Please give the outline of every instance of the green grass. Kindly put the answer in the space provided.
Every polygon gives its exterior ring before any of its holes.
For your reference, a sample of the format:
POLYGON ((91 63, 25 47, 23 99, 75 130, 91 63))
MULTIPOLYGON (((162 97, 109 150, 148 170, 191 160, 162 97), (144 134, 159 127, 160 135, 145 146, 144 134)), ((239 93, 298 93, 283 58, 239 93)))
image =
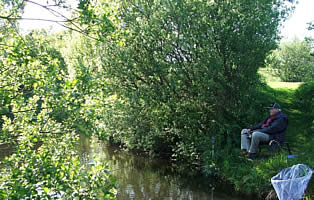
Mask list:
MULTIPOLYGON (((288 115, 289 119, 289 123, 287 131, 287 140, 291 145, 295 154, 307 156, 305 155, 309 152, 303 150, 306 149, 313 149, 314 143, 314 139, 313 135, 309 135, 303 130, 307 130, 311 124, 311 119, 314 116, 309 116, 305 114, 298 110, 295 104, 295 90, 303 83, 299 82, 280 82, 280 78, 273 75, 267 68, 263 68, 258 71, 266 81, 268 86, 271 86, 265 93, 271 93, 274 98, 274 101, 278 102, 282 107, 283 112, 288 115)), ((314 157, 314 153, 311 153, 312 157, 314 157)), ((314 168, 314 166, 311 167, 314 168)))
MULTIPOLYGON (((261 197, 265 198, 269 192, 269 191, 273 189, 270 179, 283 169, 296 164, 305 164, 314 170, 314 133, 311 128, 313 125, 313 112, 304 109, 300 110, 300 103, 296 102, 301 98, 296 96, 296 91, 302 83, 293 83, 281 82, 280 79, 265 68, 258 70, 263 79, 267 84, 266 88, 261 88, 261 94, 255 103, 258 105, 267 105, 271 102, 276 102, 280 104, 282 108, 282 112, 288 115, 289 121, 288 127, 286 133, 286 141, 288 141, 293 154, 297 155, 297 157, 290 159, 287 158, 288 152, 284 151, 280 153, 272 154, 265 149, 261 153, 258 160, 253 161, 249 161, 245 158, 239 155, 240 149, 235 149, 231 151, 226 150, 221 154, 225 155, 220 164, 220 175, 233 184, 236 190, 248 194, 253 193, 257 194, 261 197)), ((314 199, 314 178, 312 178, 307 188, 305 195, 306 200, 314 199)), ((306 98, 307 102, 312 102, 308 99, 312 96, 308 94, 300 99, 306 98)), ((302 91, 305 91, 311 94, 311 89, 302 91)))
MULTIPOLYGON (((293 154, 297 155, 297 157, 290 159, 287 158, 288 152, 283 151, 279 154, 271 154, 264 149, 260 155, 258 160, 250 161, 238 155, 240 150, 224 153, 225 157, 222 162, 221 173, 227 180, 233 184, 236 189, 246 194, 255 193, 259 194, 261 197, 265 197, 272 188, 270 179, 283 169, 296 164, 305 164, 314 169, 314 135, 308 131, 312 123, 313 116, 309 116, 309 115, 300 111, 297 106, 295 92, 297 87, 292 87, 288 88, 285 83, 283 87, 279 87, 280 84, 275 85, 278 87, 269 87, 273 85, 268 83, 269 86, 263 89, 262 94, 261 104, 265 104, 271 102, 278 102, 282 108, 282 112, 288 115, 289 121, 288 127, 286 133, 286 139, 289 143, 293 154)), ((314 199, 314 178, 312 178, 306 191, 306 195, 307 199, 314 199)))
POLYGON ((267 82, 267 84, 271 87, 275 89, 276 88, 281 88, 296 89, 303 83, 301 82, 267 82))
MULTIPOLYGON (((295 99, 295 89, 288 88, 284 87, 278 88, 280 87, 272 87, 271 91, 274 95, 276 103, 277 101, 281 106, 283 112, 288 115, 289 119, 289 123, 287 131, 287 140, 293 144, 295 153, 304 154, 304 148, 301 147, 305 145, 310 146, 310 144, 314 144, 314 136, 307 134, 304 130, 308 129, 311 124, 311 120, 308 119, 312 117, 310 117, 306 114, 300 111, 296 106, 294 101, 295 99)), ((270 86, 273 84, 269 84, 270 86)))
MULTIPOLYGON (((289 143, 292 149, 292 153, 298 156, 294 161, 287 161, 291 162, 290 165, 298 163, 306 164, 314 170, 314 134, 307 131, 311 125, 313 117, 300 111, 297 107, 295 101, 295 89, 299 87, 300 83, 291 83, 287 84, 282 82, 278 83, 271 82, 267 84, 271 87, 268 92, 274 93, 275 101, 281 105, 283 112, 288 115, 289 121, 288 127, 286 133, 286 139, 289 143)), ((307 190, 307 197, 314 197, 314 182, 312 178, 307 190)), ((261 161, 265 163, 263 165, 268 162, 276 162, 271 158, 266 161, 261 161)))
POLYGON ((267 82, 268 85, 273 88, 283 88, 296 89, 303 83, 301 82, 282 82, 280 78, 271 72, 271 70, 267 68, 260 68, 258 72, 261 76, 264 81, 267 82))

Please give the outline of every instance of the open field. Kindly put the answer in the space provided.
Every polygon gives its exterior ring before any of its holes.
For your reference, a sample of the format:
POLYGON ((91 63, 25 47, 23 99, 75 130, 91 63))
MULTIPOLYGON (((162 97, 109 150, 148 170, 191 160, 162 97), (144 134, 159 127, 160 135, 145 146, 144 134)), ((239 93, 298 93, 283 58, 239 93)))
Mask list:
POLYGON ((268 85, 273 88, 283 88, 296 89, 303 83, 301 82, 267 82, 268 85))
POLYGON ((283 88, 296 89, 303 83, 301 82, 282 82, 279 77, 272 73, 269 69, 264 68, 260 68, 262 69, 259 69, 259 73, 269 86, 273 88, 283 88))

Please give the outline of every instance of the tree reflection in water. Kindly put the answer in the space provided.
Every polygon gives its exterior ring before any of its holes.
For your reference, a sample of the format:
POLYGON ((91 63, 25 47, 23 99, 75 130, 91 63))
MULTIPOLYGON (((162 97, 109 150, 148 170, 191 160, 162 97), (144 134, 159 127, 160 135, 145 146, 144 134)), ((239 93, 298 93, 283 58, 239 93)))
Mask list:
POLYGON ((107 163, 109 166, 114 178, 116 178, 118 185, 118 191, 117 198, 121 200, 129 199, 142 200, 191 200, 220 200, 224 199, 233 200, 240 199, 227 195, 232 195, 232 190, 224 188, 224 192, 217 184, 215 191, 209 187, 216 181, 207 179, 196 172, 183 166, 186 169, 180 169, 179 171, 185 171, 185 173, 177 172, 180 167, 166 160, 151 158, 143 155, 127 152, 99 141, 95 138, 90 138, 82 135, 79 148, 82 156, 82 161, 86 163, 94 162, 88 158, 88 155, 98 154, 102 161, 107 163))

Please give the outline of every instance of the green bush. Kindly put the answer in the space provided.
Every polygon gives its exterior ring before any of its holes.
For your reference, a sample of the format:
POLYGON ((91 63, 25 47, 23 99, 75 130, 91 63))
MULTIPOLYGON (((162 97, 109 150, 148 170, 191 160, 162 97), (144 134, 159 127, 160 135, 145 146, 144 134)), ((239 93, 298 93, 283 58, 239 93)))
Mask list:
POLYGON ((115 187, 115 181, 112 179, 107 167, 99 163, 92 166, 86 166, 81 164, 79 155, 75 150, 75 143, 77 140, 75 135, 69 135, 65 134, 62 138, 51 138, 43 143, 37 150, 30 148, 33 144, 35 138, 31 141, 26 140, 20 142, 15 153, 1 162, 2 166, 6 166, 0 169, 0 198, 3 199, 65 199, 115 199, 116 190, 115 187))
POLYGON ((305 113, 310 115, 312 118, 313 121, 314 119, 313 120, 314 114, 314 81, 310 81, 312 82, 307 82, 302 84, 295 92, 295 104, 299 110, 305 113))
MULTIPOLYGON (((24 37, 19 36, 15 33, 3 41, 4 45, 0 45, 0 112, 1 116, 0 125, 0 143, 4 143, 12 146, 14 150, 7 158, 1 161, 0 176, 0 199, 115 199, 116 188, 107 167, 100 164, 89 166, 82 165, 76 148, 78 131, 90 131, 95 127, 90 128, 85 126, 92 124, 94 115, 90 106, 84 106, 85 102, 84 90, 77 84, 84 84, 88 87, 89 83, 74 79, 67 79, 67 67, 62 56, 52 45, 48 36, 34 33, 24 37)), ((5 32, 10 30, 5 28, 5 32)))

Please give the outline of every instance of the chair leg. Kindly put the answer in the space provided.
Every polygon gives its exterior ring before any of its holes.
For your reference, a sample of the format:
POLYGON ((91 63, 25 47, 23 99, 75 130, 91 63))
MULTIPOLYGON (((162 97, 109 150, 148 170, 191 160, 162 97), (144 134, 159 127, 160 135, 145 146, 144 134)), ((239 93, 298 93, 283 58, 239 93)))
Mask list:
POLYGON ((271 153, 279 153, 281 151, 281 147, 280 143, 275 140, 271 140, 269 143, 269 144, 268 148, 271 153))
POLYGON ((288 142, 283 143, 286 144, 288 151, 289 155, 292 155, 289 144, 288 142))

